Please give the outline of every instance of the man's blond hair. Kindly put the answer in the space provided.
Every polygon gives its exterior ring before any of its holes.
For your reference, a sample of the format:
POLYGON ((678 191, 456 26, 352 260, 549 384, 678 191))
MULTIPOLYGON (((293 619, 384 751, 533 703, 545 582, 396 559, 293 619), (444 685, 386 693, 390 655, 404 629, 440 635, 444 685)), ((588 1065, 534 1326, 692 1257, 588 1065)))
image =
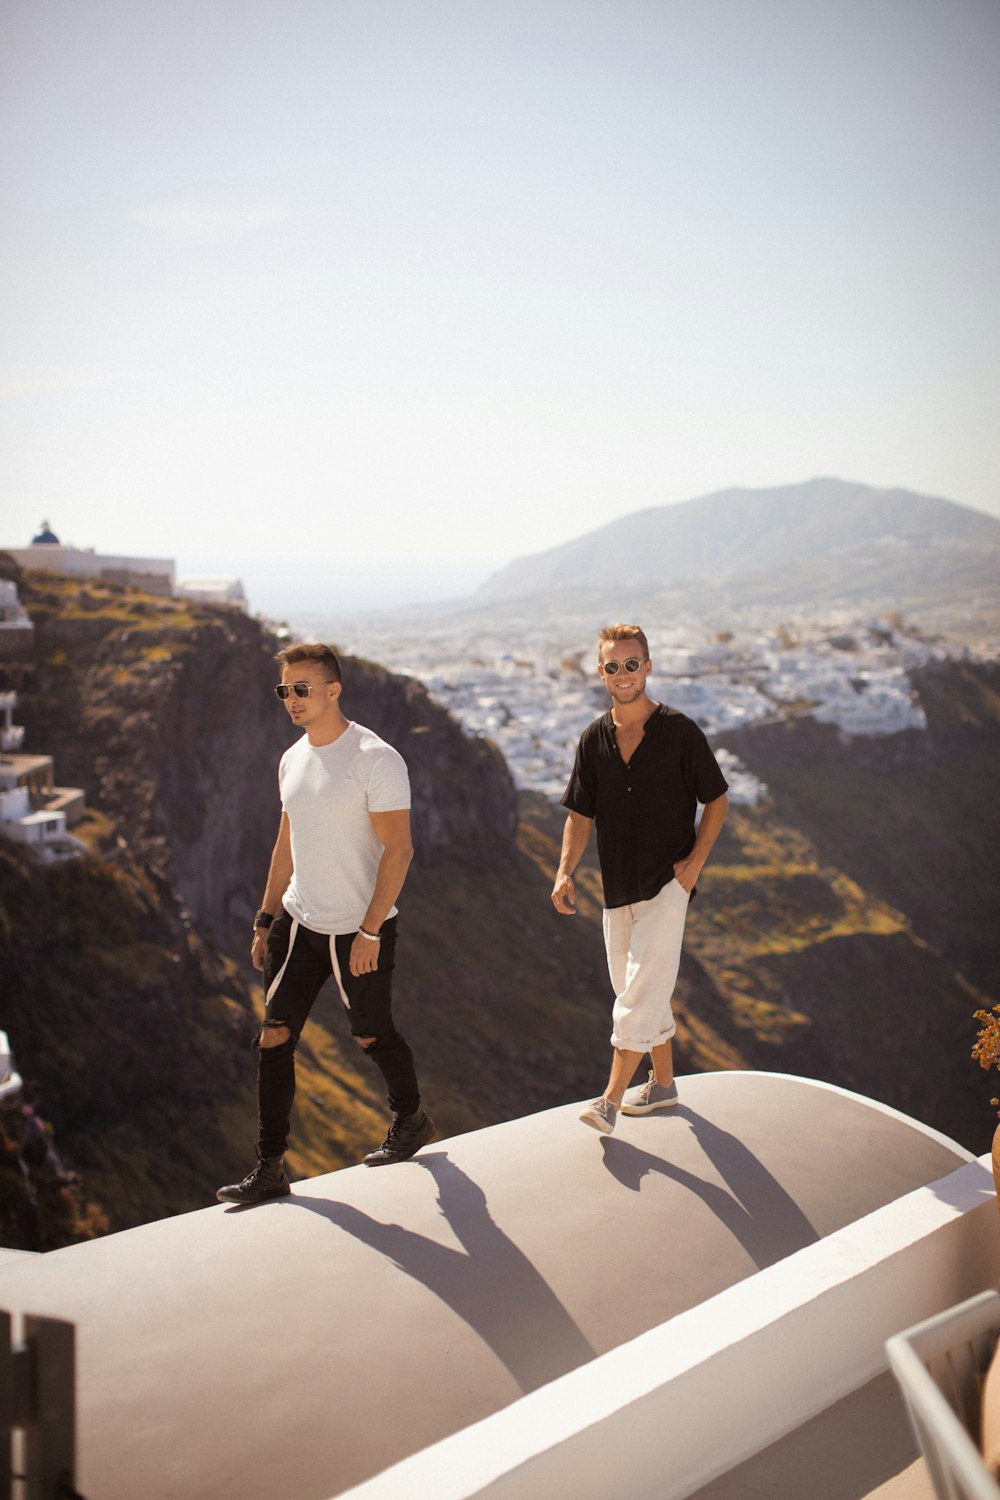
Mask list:
POLYGON ((649 659, 649 649, 647 640, 644 632, 637 624, 617 623, 606 626, 599 631, 598 642, 598 655, 600 660, 601 647, 604 643, 635 640, 641 649, 643 662, 649 659))

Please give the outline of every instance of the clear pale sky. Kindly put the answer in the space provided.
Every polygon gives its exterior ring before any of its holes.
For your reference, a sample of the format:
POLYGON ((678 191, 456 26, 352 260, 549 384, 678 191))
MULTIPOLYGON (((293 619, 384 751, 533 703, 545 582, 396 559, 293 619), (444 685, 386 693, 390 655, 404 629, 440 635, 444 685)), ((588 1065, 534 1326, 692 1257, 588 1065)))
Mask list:
POLYGON ((1000 515, 1000 5, 996 0, 204 0, 0 0, 0 127, 4 204, 0 218, 0 544, 26 544, 43 517, 65 541, 100 551, 175 556, 180 574, 241 574, 255 609, 370 606, 465 593, 514 556, 547 548, 630 511, 735 485, 768 486, 824 475, 917 489, 1000 515))

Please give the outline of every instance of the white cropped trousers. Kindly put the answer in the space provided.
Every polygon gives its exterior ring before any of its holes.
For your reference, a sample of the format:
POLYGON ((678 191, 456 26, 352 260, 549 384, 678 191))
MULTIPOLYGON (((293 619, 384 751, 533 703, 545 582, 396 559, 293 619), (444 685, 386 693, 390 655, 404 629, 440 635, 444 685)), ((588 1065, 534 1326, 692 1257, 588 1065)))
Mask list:
POLYGON ((609 972, 614 992, 612 1045, 619 1050, 644 1053, 672 1038, 676 1029, 671 1003, 678 972, 690 894, 673 878, 654 898, 627 906, 604 910, 603 927, 609 972))

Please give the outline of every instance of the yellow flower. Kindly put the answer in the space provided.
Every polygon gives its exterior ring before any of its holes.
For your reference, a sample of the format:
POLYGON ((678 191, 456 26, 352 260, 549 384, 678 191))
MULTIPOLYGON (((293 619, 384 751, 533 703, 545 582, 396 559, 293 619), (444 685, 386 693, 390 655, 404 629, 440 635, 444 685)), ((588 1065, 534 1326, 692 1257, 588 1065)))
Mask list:
MULTIPOLYGON (((982 1069, 1000 1068, 1000 1003, 988 1011, 981 1009, 974 1012, 974 1019, 980 1023, 980 1030, 971 1051, 972 1058, 977 1061, 982 1069)), ((1000 1111, 1000 1100, 992 1099, 990 1104, 1000 1111)))
POLYGON ((974 1012, 974 1018, 981 1023, 977 1039, 972 1049, 972 1057, 979 1061, 981 1068, 1000 1067, 1000 1003, 989 1012, 981 1009, 974 1012))

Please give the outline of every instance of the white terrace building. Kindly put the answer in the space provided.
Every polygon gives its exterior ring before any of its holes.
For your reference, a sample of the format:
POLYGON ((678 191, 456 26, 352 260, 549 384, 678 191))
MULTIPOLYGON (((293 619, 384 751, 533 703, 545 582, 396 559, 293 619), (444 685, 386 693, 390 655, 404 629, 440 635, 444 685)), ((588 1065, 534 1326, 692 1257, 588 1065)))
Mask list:
POLYGON ((189 598, 196 602, 225 606, 245 613, 247 609, 247 601, 242 581, 235 577, 194 577, 181 580, 177 586, 177 594, 183 598, 189 598))
POLYGON ((54 786, 54 763, 50 756, 21 753, 24 733, 23 727, 13 723, 13 713, 17 704, 17 693, 10 691, 0 694, 0 833, 14 842, 28 847, 35 857, 46 864, 75 857, 87 847, 69 832, 68 824, 78 821, 86 809, 83 790, 54 786))
POLYGON ((433 1144, 402 1166, 375 1171, 359 1166, 293 1184, 291 1196, 246 1210, 217 1205, 44 1255, 0 1254, 0 1309, 70 1320, 77 1328, 78 1490, 105 1500, 628 1500, 749 1500, 927 1500, 933 1492, 886 1361, 886 1338, 1000 1280, 1000 1225, 990 1165, 913 1119, 841 1089, 786 1075, 724 1071, 679 1079, 680 1105, 666 1115, 622 1119, 611 1138, 587 1130, 572 1104, 433 1144))
POLYGON ((20 601, 16 584, 11 580, 0 578, 0 663, 20 663, 32 660, 34 645, 34 626, 20 601))
POLYGON ((29 547, 6 546, 0 549, 13 558, 22 568, 43 569, 78 577, 100 577, 113 582, 133 584, 151 593, 169 596, 174 592, 174 563, 172 559, 97 554, 93 548, 81 548, 61 543, 45 521, 29 547))

